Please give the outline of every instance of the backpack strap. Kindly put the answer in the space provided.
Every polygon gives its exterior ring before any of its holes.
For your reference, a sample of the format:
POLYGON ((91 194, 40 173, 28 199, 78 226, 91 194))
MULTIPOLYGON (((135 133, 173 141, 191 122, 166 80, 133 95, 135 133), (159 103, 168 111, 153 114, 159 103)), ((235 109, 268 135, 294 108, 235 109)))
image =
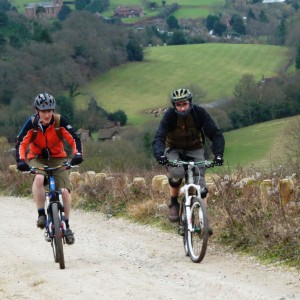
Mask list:
POLYGON ((60 114, 55 114, 54 117, 54 124, 56 133, 60 140, 64 140, 63 139, 62 133, 60 127, 60 116, 61 118, 60 114))
MULTIPOLYGON (((60 114, 55 114, 54 117, 54 125, 56 133, 60 140, 63 140, 63 138, 60 127, 60 114)), ((38 128, 35 126, 33 126, 33 133, 31 139, 29 143, 32 143, 35 139, 38 133, 38 128)), ((31 119, 32 124, 34 125, 35 116, 34 115, 31 119)))
POLYGON ((37 135, 38 131, 38 128, 35 126, 34 125, 35 116, 32 116, 31 121, 34 127, 33 128, 33 133, 31 139, 29 143, 32 143, 35 139, 37 135))

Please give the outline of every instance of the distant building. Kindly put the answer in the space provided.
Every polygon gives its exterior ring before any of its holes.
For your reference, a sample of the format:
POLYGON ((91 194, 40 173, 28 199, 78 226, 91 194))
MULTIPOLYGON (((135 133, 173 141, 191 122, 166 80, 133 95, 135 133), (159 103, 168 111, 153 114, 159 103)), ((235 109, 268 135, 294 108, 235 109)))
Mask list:
POLYGON ((143 16, 144 14, 143 8, 139 6, 118 6, 114 11, 114 15, 117 17, 122 18, 139 17, 143 16))
POLYGON ((87 130, 80 128, 76 133, 80 138, 82 142, 86 142, 92 140, 92 138, 89 130, 87 130))
POLYGON ((47 2, 29 3, 25 8, 25 16, 32 19, 35 18, 56 18, 58 13, 59 13, 63 4, 63 0, 54 0, 51 2, 47 2))
POLYGON ((120 128, 121 127, 117 126, 112 128, 107 128, 99 129, 98 134, 98 140, 101 141, 111 140, 112 141, 116 141, 121 139, 120 132, 120 128))

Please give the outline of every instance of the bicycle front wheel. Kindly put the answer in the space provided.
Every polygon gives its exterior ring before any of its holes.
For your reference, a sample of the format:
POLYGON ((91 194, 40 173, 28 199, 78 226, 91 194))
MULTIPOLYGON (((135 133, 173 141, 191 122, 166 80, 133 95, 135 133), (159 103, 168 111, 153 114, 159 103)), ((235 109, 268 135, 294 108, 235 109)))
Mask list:
POLYGON ((207 211, 206 206, 203 200, 198 197, 194 197, 191 201, 191 213, 192 231, 188 231, 187 236, 187 240, 188 240, 187 244, 190 258, 193 262, 198 263, 202 261, 205 255, 208 243, 209 234, 208 231, 209 228, 207 211))
POLYGON ((186 212, 185 201, 185 197, 182 199, 180 211, 180 216, 179 227, 180 235, 182 235, 183 239, 183 243, 185 255, 188 256, 189 256, 188 247, 188 236, 187 221, 186 212))
POLYGON ((63 240, 61 234, 61 221, 59 215, 58 207, 57 203, 53 203, 55 204, 52 204, 52 214, 54 226, 54 236, 52 245, 55 259, 56 262, 59 262, 60 268, 60 269, 64 269, 65 267, 64 255, 63 246, 63 240))

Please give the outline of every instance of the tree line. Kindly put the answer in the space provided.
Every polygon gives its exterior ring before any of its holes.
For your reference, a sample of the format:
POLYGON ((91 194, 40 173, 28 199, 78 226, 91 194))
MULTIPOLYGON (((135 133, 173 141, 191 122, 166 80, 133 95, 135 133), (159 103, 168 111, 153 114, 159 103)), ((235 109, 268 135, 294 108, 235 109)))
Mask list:
POLYGON ((294 116, 300 114, 300 88, 299 84, 300 74, 298 71, 294 74, 286 74, 272 78, 263 78, 257 82, 252 74, 247 74, 243 75, 237 85, 235 86, 232 97, 224 100, 220 107, 217 107, 212 110, 216 117, 218 123, 224 132, 272 120, 294 116))
MULTIPOLYGON (((108 23, 100 17, 85 10, 72 12, 64 21, 56 20, 52 22, 40 19, 28 20, 7 5, 0 13, 0 105, 1 109, 0 116, 0 134, 8 137, 10 141, 14 141, 17 131, 24 122, 28 115, 32 110, 33 97, 42 91, 46 91, 54 95, 58 99, 65 99, 59 103, 65 102, 64 107, 68 106, 68 115, 72 116, 72 104, 79 93, 79 87, 114 67, 131 61, 143 59, 143 50, 139 45, 134 33, 123 26, 108 23)), ((117 112, 113 115, 120 121, 124 123, 124 113, 117 112)), ((114 118, 106 114, 107 119, 114 118)))
MULTIPOLYGON (((17 13, 7 0, 0 0, 0 134, 8 137, 10 141, 14 141, 17 131, 32 110, 33 97, 38 93, 45 90, 53 94, 57 100, 58 106, 76 127, 82 126, 93 131, 102 126, 107 120, 125 125, 127 121, 126 111, 118 111, 110 114, 97 105, 96 99, 90 99, 87 109, 81 111, 77 113, 74 108, 74 98, 79 95, 79 88, 85 83, 106 72, 111 68, 127 62, 143 60, 143 50, 140 45, 145 40, 151 41, 152 37, 161 38, 171 44, 196 42, 196 38, 188 40, 185 33, 181 30, 177 19, 169 14, 178 8, 178 5, 163 5, 164 17, 169 28, 175 30, 169 40, 165 40, 166 32, 162 33, 153 27, 146 27, 144 31, 137 32, 128 28, 115 20, 106 20, 93 13, 89 9, 94 2, 83 0, 75 0, 76 12, 69 11, 67 15, 57 20, 47 21, 40 18, 29 20, 17 13)), ((273 119, 290 116, 299 113, 299 91, 297 83, 298 75, 284 75, 276 79, 263 79, 257 84, 251 74, 242 76, 240 83, 236 86, 233 99, 228 99, 226 108, 221 112, 216 112, 222 130, 229 130, 273 119)), ((281 34, 276 30, 273 41, 280 39, 281 43, 298 50, 294 53, 296 68, 300 68, 300 53, 298 22, 281 22, 278 27, 281 34)), ((270 23, 270 19, 254 7, 247 10, 252 20, 257 20, 257 15, 259 23, 270 23)), ((224 21, 225 12, 223 16, 208 16, 205 21, 208 30, 218 27, 224 21)), ((230 25, 236 32, 245 25, 241 17, 235 14, 230 19, 230 25)), ((109 1, 97 1, 103 3, 103 10, 108 7, 109 1)))

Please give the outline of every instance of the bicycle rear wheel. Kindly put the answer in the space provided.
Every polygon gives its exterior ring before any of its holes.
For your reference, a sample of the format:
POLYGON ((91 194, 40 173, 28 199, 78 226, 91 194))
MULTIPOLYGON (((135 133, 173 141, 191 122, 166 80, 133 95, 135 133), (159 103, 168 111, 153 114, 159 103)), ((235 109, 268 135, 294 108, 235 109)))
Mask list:
POLYGON ((192 232, 188 231, 187 235, 189 256, 193 262, 198 263, 202 261, 205 255, 208 243, 209 234, 208 231, 209 228, 207 211, 206 206, 203 200, 198 197, 194 197, 191 201, 191 210, 192 232))
POLYGON ((54 226, 54 235, 52 243, 53 250, 55 261, 59 263, 60 267, 60 269, 64 269, 65 267, 64 255, 63 246, 63 240, 61 234, 61 221, 59 215, 58 207, 57 203, 53 203, 55 204, 52 204, 52 214, 54 226))
POLYGON ((179 225, 180 235, 182 235, 183 239, 183 243, 185 255, 188 256, 189 256, 188 247, 188 243, 187 234, 188 236, 187 223, 186 213, 185 202, 185 196, 182 200, 180 210, 180 218, 179 225))

